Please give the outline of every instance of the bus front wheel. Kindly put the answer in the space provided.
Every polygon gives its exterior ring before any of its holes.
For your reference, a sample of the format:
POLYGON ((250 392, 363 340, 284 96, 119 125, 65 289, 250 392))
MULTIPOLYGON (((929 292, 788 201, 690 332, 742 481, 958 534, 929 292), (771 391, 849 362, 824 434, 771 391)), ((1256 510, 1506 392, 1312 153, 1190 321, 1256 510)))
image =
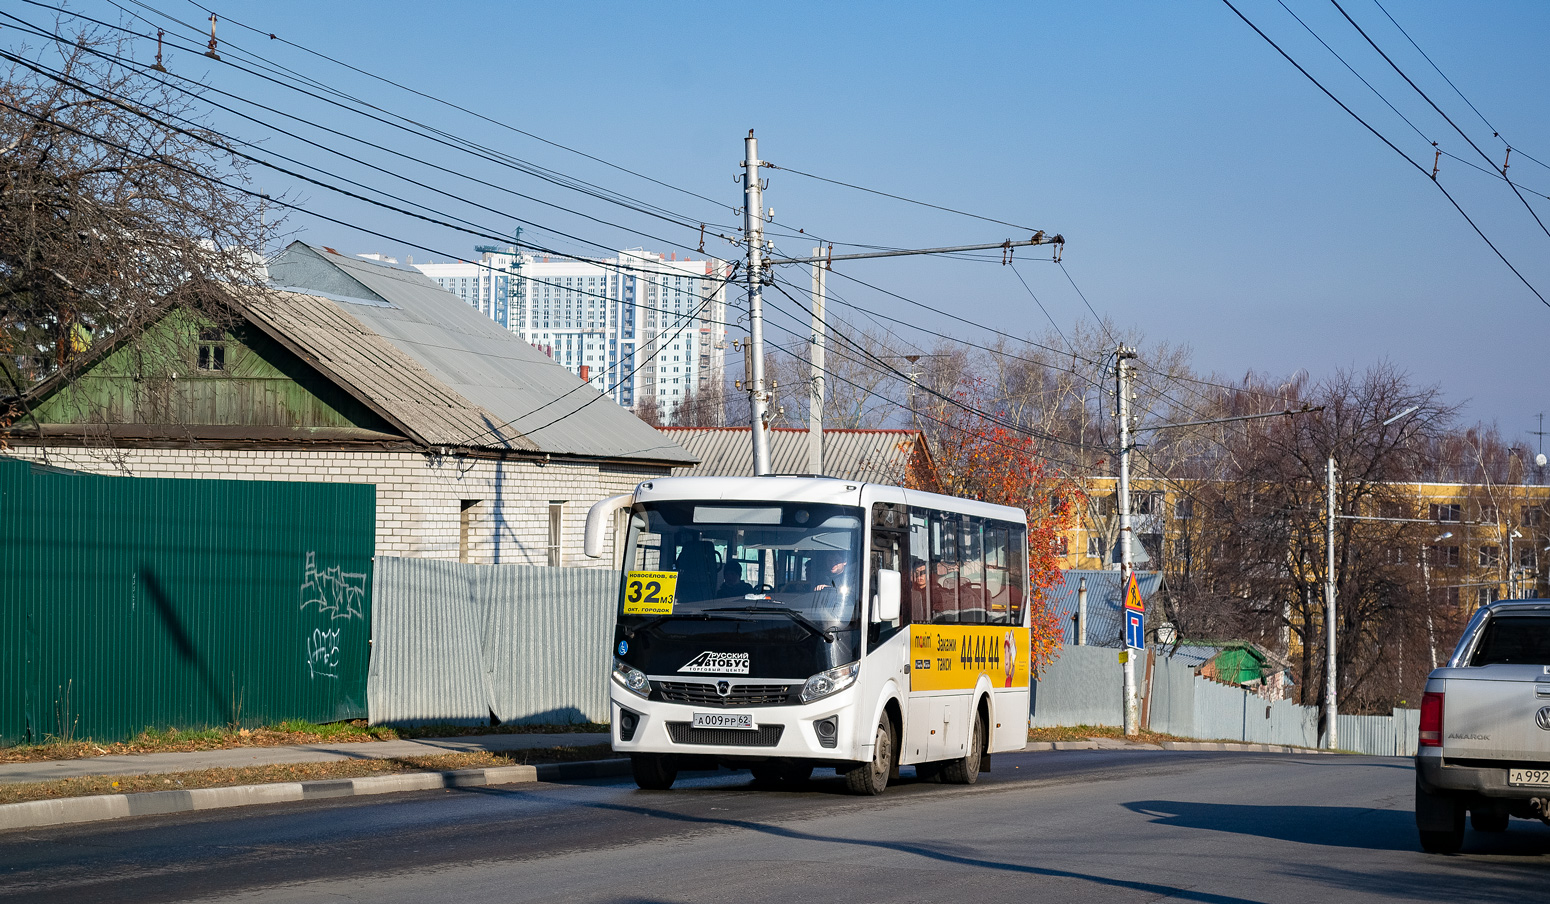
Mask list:
POLYGON ((631 754, 632 773, 637 786, 644 790, 667 790, 674 784, 678 770, 677 764, 671 755, 653 754, 631 754))
POLYGON ((859 764, 845 774, 847 788, 854 793, 872 796, 882 794, 894 769, 894 751, 896 746, 892 721, 884 714, 877 728, 874 745, 874 756, 870 762, 859 764))

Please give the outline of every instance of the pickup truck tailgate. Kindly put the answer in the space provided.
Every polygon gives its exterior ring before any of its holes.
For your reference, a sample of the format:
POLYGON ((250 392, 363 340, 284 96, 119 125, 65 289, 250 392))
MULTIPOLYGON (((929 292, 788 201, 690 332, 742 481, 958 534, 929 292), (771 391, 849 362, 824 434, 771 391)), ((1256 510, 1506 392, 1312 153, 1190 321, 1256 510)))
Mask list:
POLYGON ((1441 669, 1433 673, 1432 680, 1442 679, 1445 696, 1442 754, 1445 758, 1474 758, 1545 762, 1550 761, 1550 665, 1493 664, 1478 667, 1441 669))

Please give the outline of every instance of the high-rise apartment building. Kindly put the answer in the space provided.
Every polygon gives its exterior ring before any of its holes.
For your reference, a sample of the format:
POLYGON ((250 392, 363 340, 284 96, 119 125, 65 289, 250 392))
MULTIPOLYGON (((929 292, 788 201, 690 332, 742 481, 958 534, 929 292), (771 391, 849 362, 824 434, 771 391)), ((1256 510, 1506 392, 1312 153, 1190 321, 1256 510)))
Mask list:
POLYGON ((726 284, 731 265, 716 259, 683 260, 638 248, 623 250, 617 258, 578 260, 486 251, 479 262, 415 264, 419 270, 597 387, 621 406, 635 408, 655 401, 667 419, 691 391, 702 395, 724 379, 726 284))

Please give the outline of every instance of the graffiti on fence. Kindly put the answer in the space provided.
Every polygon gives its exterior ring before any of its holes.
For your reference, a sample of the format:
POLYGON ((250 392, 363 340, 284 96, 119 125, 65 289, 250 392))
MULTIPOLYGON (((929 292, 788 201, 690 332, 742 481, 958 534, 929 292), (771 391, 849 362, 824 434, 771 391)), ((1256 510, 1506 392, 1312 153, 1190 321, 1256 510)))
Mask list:
POLYGON ((339 678, 341 639, 345 628, 352 619, 364 620, 366 574, 345 572, 337 565, 318 569, 315 552, 309 551, 306 556, 304 576, 300 589, 300 609, 304 612, 311 608, 328 619, 328 626, 314 629, 306 639, 306 658, 309 674, 314 680, 318 677, 339 678))

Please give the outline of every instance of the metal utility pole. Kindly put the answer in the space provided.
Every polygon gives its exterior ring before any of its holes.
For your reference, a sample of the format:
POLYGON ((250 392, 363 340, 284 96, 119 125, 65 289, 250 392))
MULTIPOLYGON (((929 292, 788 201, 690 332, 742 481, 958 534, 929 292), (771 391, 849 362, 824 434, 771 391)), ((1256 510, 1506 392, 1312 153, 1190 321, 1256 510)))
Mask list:
POLYGON ((767 430, 768 412, 768 394, 765 387, 762 309, 762 287, 765 269, 763 226, 765 215, 762 205, 762 187, 760 179, 757 141, 751 129, 745 139, 744 182, 745 193, 744 216, 744 237, 747 248, 747 272, 750 342, 748 354, 750 379, 747 389, 749 393, 754 476, 768 475, 770 468, 767 430))
MULTIPOLYGON (((823 440, 822 428, 824 397, 826 326, 825 320, 826 272, 826 262, 814 261, 812 276, 812 333, 810 355, 810 392, 808 412, 808 447, 809 473, 823 476, 824 470, 822 446, 823 440)), ((814 257, 822 254, 822 248, 813 248, 814 257)))
POLYGON ((1326 518, 1325 535, 1326 545, 1325 608, 1326 634, 1326 675, 1325 698, 1326 726, 1326 749, 1336 749, 1338 740, 1337 718, 1336 611, 1335 570, 1336 464, 1332 451, 1327 460, 1326 483, 1326 518))
MULTIPOLYGON (((1138 357, 1135 349, 1120 344, 1116 353, 1116 394, 1119 437, 1119 473, 1118 502, 1119 508, 1120 582, 1122 595, 1127 592, 1133 568, 1131 507, 1130 502, 1130 470, 1129 463, 1132 444, 1130 426, 1130 361, 1138 357)), ((1139 709, 1133 656, 1127 644, 1123 665, 1124 729, 1126 736, 1138 734, 1139 709)))

